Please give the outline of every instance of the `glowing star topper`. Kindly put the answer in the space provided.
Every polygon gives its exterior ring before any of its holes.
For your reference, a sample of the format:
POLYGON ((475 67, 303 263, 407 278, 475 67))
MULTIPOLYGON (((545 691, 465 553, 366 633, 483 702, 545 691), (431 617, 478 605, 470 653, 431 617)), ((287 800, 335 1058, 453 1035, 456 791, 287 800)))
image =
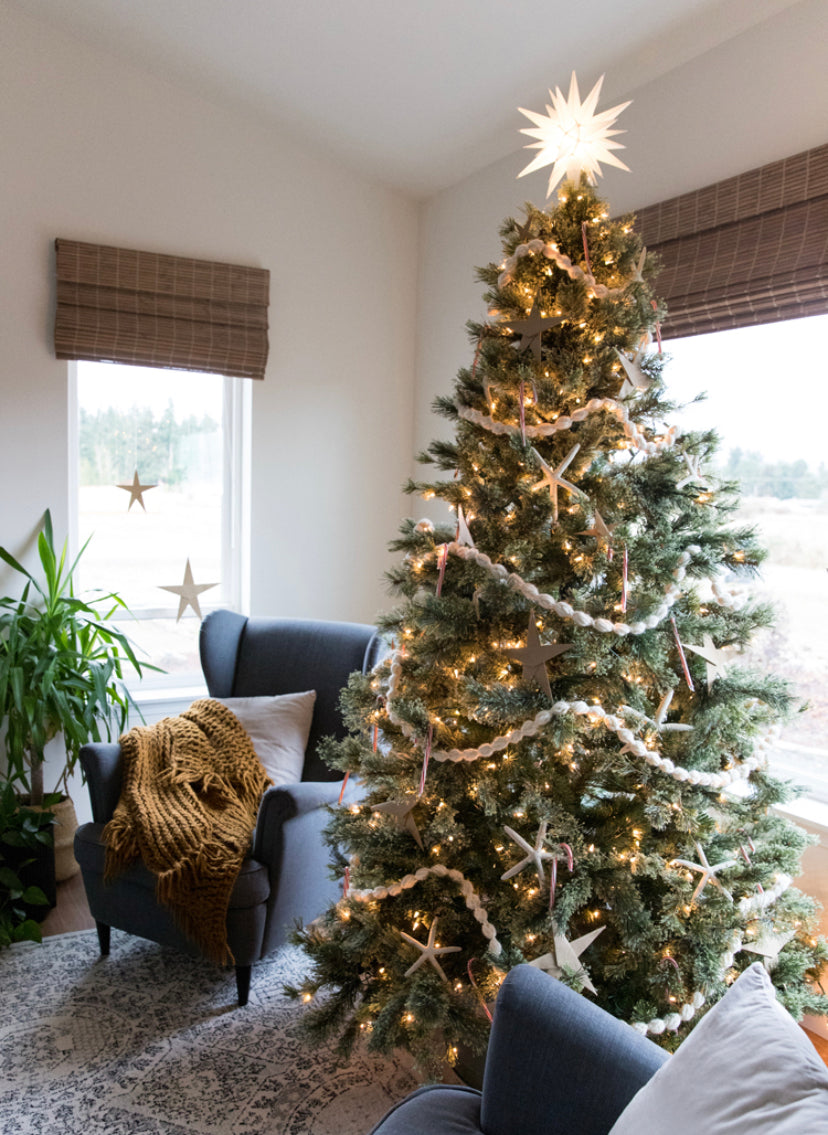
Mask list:
POLYGON ((600 161, 625 170, 630 169, 611 152, 624 147, 622 143, 612 140, 615 135, 625 132, 611 129, 617 117, 631 103, 625 102, 598 114, 595 111, 603 80, 602 76, 582 103, 576 77, 573 71, 567 99, 557 87, 554 94, 549 91, 553 106, 546 105, 547 115, 543 115, 521 108, 519 112, 527 116, 536 126, 532 128, 523 128, 520 132, 539 140, 526 146, 541 151, 517 176, 521 177, 547 165, 552 165, 547 194, 551 196, 553 189, 564 178, 577 180, 581 171, 586 172, 592 184, 601 173, 600 161))

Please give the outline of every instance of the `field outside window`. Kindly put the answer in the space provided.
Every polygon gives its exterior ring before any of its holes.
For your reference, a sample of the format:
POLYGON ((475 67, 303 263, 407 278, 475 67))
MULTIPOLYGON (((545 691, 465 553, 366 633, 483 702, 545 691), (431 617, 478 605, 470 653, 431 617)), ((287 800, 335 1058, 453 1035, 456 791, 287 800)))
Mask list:
POLYGON ((808 706, 784 731, 771 759, 776 772, 805 786, 812 797, 828 802, 828 466, 826 462, 825 424, 828 419, 828 384, 823 359, 828 327, 828 315, 667 341, 663 346, 668 359, 665 375, 670 396, 683 403, 706 391, 707 399, 685 408, 677 419, 682 429, 715 429, 722 440, 717 458, 705 470, 741 481, 742 503, 734 523, 755 525, 769 554, 753 589, 776 605, 778 618, 776 630, 763 634, 750 654, 753 661, 788 679, 808 706))

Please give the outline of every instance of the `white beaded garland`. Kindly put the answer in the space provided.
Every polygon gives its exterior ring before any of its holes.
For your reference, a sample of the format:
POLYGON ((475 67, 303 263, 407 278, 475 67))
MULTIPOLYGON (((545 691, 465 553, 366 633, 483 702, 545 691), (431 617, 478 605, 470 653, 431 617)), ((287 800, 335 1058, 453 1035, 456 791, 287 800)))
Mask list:
POLYGON ((496 930, 488 920, 487 911, 475 892, 471 883, 459 870, 450 869, 443 864, 438 864, 433 867, 421 867, 413 874, 407 874, 400 881, 389 886, 382 886, 371 889, 350 888, 349 897, 362 902, 366 902, 372 899, 384 899, 390 895, 397 896, 404 890, 410 889, 431 874, 440 877, 444 877, 461 884, 460 888, 467 907, 481 927, 481 932, 489 943, 489 951, 495 958, 502 953, 502 947, 496 936, 496 930))
POLYGON ((583 411, 579 411, 582 417, 570 416, 560 416, 555 422, 538 425, 526 425, 523 430, 518 426, 497 420, 471 407, 461 405, 456 408, 460 417, 496 435, 524 435, 528 438, 542 438, 552 436, 557 432, 570 429, 575 420, 583 420, 590 414, 602 411, 607 411, 615 414, 632 444, 641 452, 652 456, 674 445, 676 428, 672 426, 662 438, 651 441, 646 438, 635 423, 630 420, 626 407, 611 398, 589 400, 583 411))

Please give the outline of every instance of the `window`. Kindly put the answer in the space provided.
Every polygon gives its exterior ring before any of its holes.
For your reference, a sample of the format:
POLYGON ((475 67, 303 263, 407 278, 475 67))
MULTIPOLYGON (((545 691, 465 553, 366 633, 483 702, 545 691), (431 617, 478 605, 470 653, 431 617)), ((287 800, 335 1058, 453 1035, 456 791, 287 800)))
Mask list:
POLYGON ((669 340, 664 348, 669 360, 665 373, 668 391, 676 401, 687 402, 706 390, 707 400, 686 407, 678 419, 682 429, 716 429, 721 440, 715 471, 741 481, 742 505, 736 521, 755 525, 769 554, 755 588, 773 602, 778 612, 778 627, 757 643, 752 660, 788 679, 809 708, 785 729, 770 760, 776 772, 805 786, 813 798, 828 802, 828 465, 826 461, 825 424, 828 419, 828 391, 820 373, 828 326, 828 315, 669 340))
POLYGON ((78 549, 92 537, 80 564, 80 586, 118 592, 136 620, 128 619, 127 629, 142 659, 165 669, 166 675, 148 674, 143 686, 188 686, 202 681, 198 653, 199 618, 192 604, 171 588, 183 586, 188 565, 194 585, 207 588, 191 594, 202 615, 219 606, 240 609, 246 600, 245 439, 249 416, 249 383, 221 375, 84 361, 71 364, 70 386, 76 406, 76 429, 69 460, 77 482, 75 527, 78 549))

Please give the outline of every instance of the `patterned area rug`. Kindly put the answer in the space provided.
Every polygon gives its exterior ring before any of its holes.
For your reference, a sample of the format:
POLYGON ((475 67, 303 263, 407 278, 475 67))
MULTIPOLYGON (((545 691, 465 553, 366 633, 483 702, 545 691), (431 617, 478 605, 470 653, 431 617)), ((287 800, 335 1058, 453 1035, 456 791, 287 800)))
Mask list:
POLYGON ((94 930, 46 938, 43 945, 20 944, 0 953, 0 1132, 4 1135, 337 1135, 365 1135, 386 1110, 416 1086, 415 1078, 402 1062, 358 1052, 348 1064, 338 1064, 330 1045, 306 1046, 296 1027, 303 1008, 283 995, 282 982, 299 980, 303 972, 302 952, 290 946, 254 968, 249 1004, 237 1009, 234 973, 113 930, 111 956, 101 959, 94 930))

